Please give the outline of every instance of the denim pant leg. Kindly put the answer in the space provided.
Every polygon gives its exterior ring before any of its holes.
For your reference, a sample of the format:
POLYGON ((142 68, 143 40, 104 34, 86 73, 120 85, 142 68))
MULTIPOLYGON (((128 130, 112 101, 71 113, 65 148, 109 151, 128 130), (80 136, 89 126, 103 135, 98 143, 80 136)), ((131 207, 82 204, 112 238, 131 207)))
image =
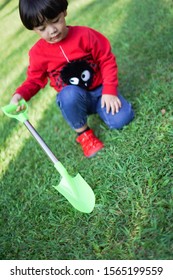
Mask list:
POLYGON ((61 110, 62 114, 64 118, 71 127, 71 128, 75 130, 81 128, 87 123, 87 119, 88 115, 97 113, 100 117, 110 129, 120 129, 124 126, 128 124, 134 117, 134 113, 131 104, 126 101, 120 94, 118 96, 121 101, 122 105, 119 112, 112 115, 111 110, 107 115, 106 108, 101 108, 101 104, 102 86, 101 86, 96 89, 92 91, 87 91, 77 86, 69 85, 62 89, 62 90, 57 96, 57 103, 61 110))
POLYGON ((75 130, 80 128, 84 126, 87 122, 87 108, 89 101, 87 97, 87 92, 83 89, 77 86, 73 85, 70 85, 63 88, 60 93, 57 94, 57 103, 60 108, 61 111, 64 118, 71 128, 75 130))
POLYGON ((120 94, 118 94, 118 98, 120 99, 122 107, 120 108, 119 112, 112 115, 111 110, 108 114, 106 111, 106 108, 101 108, 101 97, 100 100, 98 101, 97 108, 97 113, 98 113, 100 117, 110 129, 121 129, 132 121, 134 117, 134 112, 130 103, 125 100, 120 94))

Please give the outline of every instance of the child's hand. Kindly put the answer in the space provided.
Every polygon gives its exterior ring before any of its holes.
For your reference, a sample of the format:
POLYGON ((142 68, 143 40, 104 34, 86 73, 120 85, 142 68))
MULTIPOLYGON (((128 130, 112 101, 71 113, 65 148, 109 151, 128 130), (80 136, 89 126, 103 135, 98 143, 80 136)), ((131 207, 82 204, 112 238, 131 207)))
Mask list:
MULTIPOLYGON (((19 101, 23 98, 22 97, 20 94, 16 93, 17 94, 14 94, 10 102, 11 103, 17 105, 18 105, 19 101)), ((21 111, 25 109, 25 105, 20 105, 22 106, 19 105, 16 110, 17 112, 21 111)))
POLYGON ((102 97, 101 102, 101 106, 103 109, 106 105, 106 112, 109 113, 111 109, 112 115, 114 115, 116 113, 118 113, 120 108, 121 108, 121 103, 120 99, 116 96, 108 94, 103 94, 102 97))

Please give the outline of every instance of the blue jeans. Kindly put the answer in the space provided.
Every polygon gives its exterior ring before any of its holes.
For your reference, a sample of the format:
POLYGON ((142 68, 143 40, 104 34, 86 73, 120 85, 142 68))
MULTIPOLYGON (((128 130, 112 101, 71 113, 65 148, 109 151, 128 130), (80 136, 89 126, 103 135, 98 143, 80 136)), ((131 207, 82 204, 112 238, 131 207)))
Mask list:
POLYGON ((107 126, 111 129, 120 129, 124 126, 128 124, 134 117, 134 113, 130 103, 129 103, 119 94, 118 96, 121 101, 122 105, 119 112, 112 115, 111 111, 108 113, 106 113, 106 108, 101 108, 102 85, 99 87, 91 91, 87 91, 84 89, 74 85, 68 85, 61 90, 57 95, 57 103, 59 106, 61 111, 64 118, 70 126, 71 128, 75 130, 80 128, 87 124, 87 117, 92 114, 98 114, 107 126))

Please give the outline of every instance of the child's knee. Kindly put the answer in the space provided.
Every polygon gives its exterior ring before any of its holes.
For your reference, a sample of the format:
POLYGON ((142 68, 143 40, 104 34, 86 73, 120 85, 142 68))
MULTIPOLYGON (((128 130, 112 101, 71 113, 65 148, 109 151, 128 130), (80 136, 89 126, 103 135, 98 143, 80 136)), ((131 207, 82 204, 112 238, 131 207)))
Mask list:
POLYGON ((121 129, 125 126, 127 125, 133 120, 134 116, 134 112, 131 106, 131 104, 129 104, 129 107, 127 111, 123 111, 119 110, 121 111, 115 115, 115 118, 113 118, 111 123, 109 123, 109 128, 112 129, 116 129, 120 130, 121 129))
POLYGON ((64 87, 61 91, 57 96, 57 101, 58 103, 73 104, 79 101, 77 100, 80 99, 81 93, 82 88, 81 90, 78 86, 71 85, 67 85, 69 86, 64 87))
POLYGON ((61 90, 57 96, 59 100, 59 101, 63 102, 63 101, 67 102, 68 100, 73 99, 73 97, 75 93, 75 87, 71 86, 67 86, 65 87, 61 90), (68 95, 68 99, 67 97, 68 95))

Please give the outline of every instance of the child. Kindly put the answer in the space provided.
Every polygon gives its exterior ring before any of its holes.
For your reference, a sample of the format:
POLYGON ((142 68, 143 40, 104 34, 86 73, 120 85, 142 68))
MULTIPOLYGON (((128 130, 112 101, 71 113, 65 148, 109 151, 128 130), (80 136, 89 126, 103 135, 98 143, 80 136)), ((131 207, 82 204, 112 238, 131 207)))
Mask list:
MULTIPOLYGON (((67 26, 65 19, 67 12, 68 2, 64 0, 19 0, 19 10, 22 23, 27 29, 35 31, 41 38, 31 49, 29 52, 30 61, 27 73, 27 77, 21 86, 17 88, 10 102, 17 104, 22 97, 27 101, 35 95, 40 89, 45 87, 49 79, 52 87, 58 92, 56 100, 64 118, 72 129, 76 131, 77 135, 76 142, 81 144, 85 157, 92 157, 105 146, 94 134, 93 130, 88 127, 87 118, 90 114, 98 114, 100 117, 110 129, 120 129, 134 118, 134 114, 130 104, 118 93, 118 88, 117 67, 115 57, 111 51, 111 47, 108 39, 98 32, 90 28, 82 26, 67 26)), ((19 105, 18 110, 23 109, 19 105)))

